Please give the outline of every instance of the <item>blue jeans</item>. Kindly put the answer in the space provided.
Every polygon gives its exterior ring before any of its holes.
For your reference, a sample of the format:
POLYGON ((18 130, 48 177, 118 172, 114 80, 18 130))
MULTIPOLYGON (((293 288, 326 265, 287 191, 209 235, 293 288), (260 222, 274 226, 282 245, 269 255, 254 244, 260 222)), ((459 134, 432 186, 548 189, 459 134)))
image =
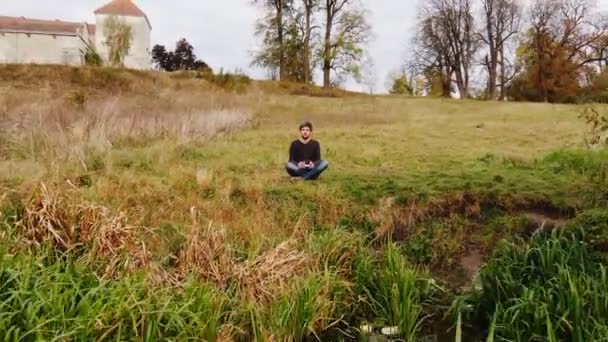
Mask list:
POLYGON ((289 175, 293 177, 300 177, 306 180, 314 180, 318 179, 321 174, 328 168, 329 164, 326 160, 321 160, 314 163, 315 164, 314 168, 310 169, 299 169, 296 163, 290 162, 286 165, 286 169, 289 175))

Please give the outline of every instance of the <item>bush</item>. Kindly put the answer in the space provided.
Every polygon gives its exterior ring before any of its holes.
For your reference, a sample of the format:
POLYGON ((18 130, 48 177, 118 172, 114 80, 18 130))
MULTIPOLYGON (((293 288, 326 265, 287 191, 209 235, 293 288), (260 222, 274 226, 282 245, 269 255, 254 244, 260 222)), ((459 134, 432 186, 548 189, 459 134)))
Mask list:
POLYGON ((588 129, 585 135, 585 142, 588 147, 593 148, 601 148, 608 147, 608 116, 603 108, 590 106, 586 106, 580 113, 580 118, 586 121, 588 129))
POLYGON ((91 49, 88 49, 85 55, 85 64, 88 66, 101 66, 102 64, 102 60, 99 54, 95 51, 91 49))
POLYGON ((393 78, 393 83, 390 91, 389 92, 394 95, 412 95, 413 93, 412 87, 410 85, 408 79, 405 75, 401 76, 398 76, 393 78))
POLYGON ((541 96, 538 91, 538 90, 531 86, 529 82, 525 73, 522 73, 514 78, 507 90, 508 97, 515 101, 541 101, 541 96))
POLYGON ((219 74, 215 74, 207 72, 202 72, 197 75, 202 78, 214 84, 227 91, 240 92, 246 91, 252 81, 247 75, 241 74, 237 74, 225 73, 224 74, 222 70, 219 74))
POLYGON ((595 250, 603 253, 608 251, 608 210, 604 209, 590 209, 592 210, 587 210, 578 215, 574 221, 569 225, 577 232, 582 232, 580 238, 591 245, 595 250))

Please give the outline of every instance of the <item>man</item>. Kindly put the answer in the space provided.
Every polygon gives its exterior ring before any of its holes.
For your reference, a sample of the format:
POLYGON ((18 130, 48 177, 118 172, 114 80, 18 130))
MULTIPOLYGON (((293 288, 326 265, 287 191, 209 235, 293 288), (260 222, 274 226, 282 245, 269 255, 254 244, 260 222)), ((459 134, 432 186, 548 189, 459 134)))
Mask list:
POLYGON ((299 126, 300 138, 291 144, 289 152, 289 161, 286 167, 288 174, 293 177, 292 180, 316 180, 327 169, 329 165, 327 161, 321 159, 320 143, 312 139, 313 125, 309 122, 304 122, 299 126))

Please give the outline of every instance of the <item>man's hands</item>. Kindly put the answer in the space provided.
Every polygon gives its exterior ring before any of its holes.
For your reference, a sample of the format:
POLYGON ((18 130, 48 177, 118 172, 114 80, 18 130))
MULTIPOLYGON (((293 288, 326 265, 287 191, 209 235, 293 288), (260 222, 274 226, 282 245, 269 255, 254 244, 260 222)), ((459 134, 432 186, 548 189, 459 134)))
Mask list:
POLYGON ((299 169, 310 169, 314 168, 315 165, 314 162, 304 163, 306 162, 299 162, 297 166, 298 166, 299 169))

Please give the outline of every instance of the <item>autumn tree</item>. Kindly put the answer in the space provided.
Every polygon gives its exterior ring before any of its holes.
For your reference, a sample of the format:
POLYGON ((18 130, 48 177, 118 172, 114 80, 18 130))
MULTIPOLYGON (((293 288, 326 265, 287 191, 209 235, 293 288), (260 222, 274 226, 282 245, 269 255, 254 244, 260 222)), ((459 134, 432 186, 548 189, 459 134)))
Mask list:
POLYGON ((366 15, 365 11, 358 7, 355 0, 323 0, 324 4, 322 8, 325 21, 325 26, 324 39, 319 54, 322 63, 323 73, 323 84, 325 88, 330 88, 332 84, 331 73, 334 72, 339 79, 349 75, 359 76, 361 59, 364 57, 364 49, 369 37, 371 28, 367 21, 366 15))
POLYGON ((555 102, 577 95, 585 79, 584 74, 589 72, 589 66, 599 61, 605 60, 604 52, 608 46, 606 36, 606 21, 598 15, 593 0, 534 0, 530 8, 530 27, 519 49, 520 61, 524 67, 523 74, 518 77, 521 89, 522 78, 526 78, 530 84, 535 90, 538 100, 548 102, 555 102))
POLYGON ((105 40, 104 44, 108 47, 108 61, 110 65, 124 67, 124 60, 129 53, 132 44, 133 36, 132 27, 123 20, 120 19, 115 16, 109 16, 104 22, 104 28, 103 26, 105 40))
POLYGON ((524 37, 523 44, 518 48, 517 55, 518 61, 524 70, 513 83, 511 91, 512 98, 519 100, 553 102, 559 102, 569 97, 574 97, 580 92, 580 86, 577 65, 568 59, 569 51, 562 46, 549 34, 541 35, 531 29, 524 37))

